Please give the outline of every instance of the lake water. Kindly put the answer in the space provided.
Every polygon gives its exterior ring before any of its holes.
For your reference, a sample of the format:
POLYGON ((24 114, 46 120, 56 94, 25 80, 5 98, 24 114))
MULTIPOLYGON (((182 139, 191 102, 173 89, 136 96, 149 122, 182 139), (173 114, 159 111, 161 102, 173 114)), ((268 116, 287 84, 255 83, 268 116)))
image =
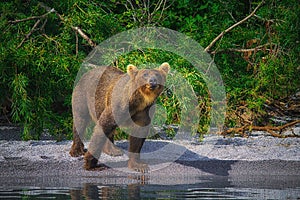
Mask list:
MULTIPOLYGON (((63 187, 60 183, 59 186, 55 186, 55 181, 50 183, 48 178, 42 179, 48 183, 43 184, 42 182, 35 184, 25 185, 20 181, 20 185, 10 186, 4 185, 0 186, 0 199, 62 199, 60 200, 71 199, 75 200, 84 199, 300 199, 300 186, 297 177, 248 177, 246 180, 245 177, 209 177, 198 177, 198 183, 189 184, 165 185, 143 183, 137 184, 107 184, 88 182, 76 183, 82 186, 70 187, 63 187)), ((71 182, 73 180, 66 180, 71 182)))

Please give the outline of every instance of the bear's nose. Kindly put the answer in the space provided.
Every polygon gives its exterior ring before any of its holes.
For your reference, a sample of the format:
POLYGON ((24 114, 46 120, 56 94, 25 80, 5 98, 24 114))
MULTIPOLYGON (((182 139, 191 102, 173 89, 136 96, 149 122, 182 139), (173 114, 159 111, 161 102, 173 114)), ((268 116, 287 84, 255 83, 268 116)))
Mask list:
POLYGON ((151 88, 155 88, 157 85, 157 80, 154 78, 150 78, 149 83, 151 88))

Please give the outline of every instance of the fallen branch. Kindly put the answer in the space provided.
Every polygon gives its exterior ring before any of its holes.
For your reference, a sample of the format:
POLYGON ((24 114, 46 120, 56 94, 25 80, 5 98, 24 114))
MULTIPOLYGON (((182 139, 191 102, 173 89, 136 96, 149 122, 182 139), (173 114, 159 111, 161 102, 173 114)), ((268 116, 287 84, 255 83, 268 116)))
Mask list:
POLYGON ((223 131, 224 136, 225 135, 233 133, 237 133, 243 135, 245 135, 245 132, 248 131, 265 131, 272 135, 272 136, 281 138, 290 137, 300 137, 296 135, 282 135, 281 132, 285 129, 289 127, 291 127, 299 123, 300 123, 300 120, 295 120, 295 121, 285 124, 285 125, 273 127, 274 126, 253 126, 249 124, 245 125, 241 127, 233 128, 231 128, 225 131, 223 131), (275 133, 278 132, 280 133, 275 133))
POLYGON ((224 34, 232 30, 232 29, 246 21, 253 16, 254 16, 254 15, 259 8, 261 7, 264 2, 264 0, 249 14, 251 15, 249 15, 243 19, 233 25, 225 30, 226 31, 221 32, 205 49, 203 49, 207 52, 209 52, 213 45, 222 37, 223 37, 224 34))

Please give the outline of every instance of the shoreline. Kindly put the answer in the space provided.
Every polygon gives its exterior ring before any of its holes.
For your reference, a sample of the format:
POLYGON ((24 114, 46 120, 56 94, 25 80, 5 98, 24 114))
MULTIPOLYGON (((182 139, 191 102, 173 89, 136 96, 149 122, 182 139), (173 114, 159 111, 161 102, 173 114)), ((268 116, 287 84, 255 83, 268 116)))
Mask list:
MULTIPOLYGON (((264 181, 266 185, 281 185, 284 183, 291 186, 299 186, 300 182, 299 178, 300 172, 300 138, 277 138, 262 136, 263 135, 246 138, 226 138, 216 135, 207 135, 202 142, 171 141, 157 140, 146 140, 142 153, 159 152, 153 155, 157 156, 156 165, 150 165, 150 172, 143 174, 135 172, 131 173, 126 167, 127 156, 111 157, 105 154, 101 155, 100 162, 107 163, 121 163, 120 168, 115 169, 111 168, 100 171, 98 169, 91 171, 87 171, 83 169, 83 157, 73 158, 69 155, 69 150, 71 146, 71 141, 66 141, 58 142, 49 140, 37 141, 14 141, 0 140, 0 186, 27 185, 34 185, 55 186, 59 185, 71 187, 79 187, 82 183, 99 182, 103 184, 133 184, 140 183, 166 185, 189 184, 195 184, 202 180, 213 178, 230 180, 230 182, 246 184, 249 180, 259 182, 264 181), (165 155, 161 155, 160 149, 169 143, 185 149, 184 153, 172 162, 166 161, 165 155), (156 171, 154 167, 158 167, 156 171)), ((116 145, 126 151, 128 145, 128 141, 117 141, 116 145)))

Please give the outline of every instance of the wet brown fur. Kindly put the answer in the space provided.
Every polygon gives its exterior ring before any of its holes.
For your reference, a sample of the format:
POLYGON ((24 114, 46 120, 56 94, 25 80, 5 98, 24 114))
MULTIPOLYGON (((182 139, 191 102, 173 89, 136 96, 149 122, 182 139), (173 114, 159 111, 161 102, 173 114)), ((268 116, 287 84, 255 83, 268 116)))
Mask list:
POLYGON ((118 126, 131 127, 131 132, 129 138, 129 156, 128 167, 134 170, 144 172, 148 171, 148 166, 140 161, 140 156, 139 154, 149 130, 149 126, 154 109, 150 109, 162 91, 169 68, 169 64, 163 63, 158 69, 145 69, 139 70, 134 66, 130 64, 127 68, 127 74, 114 67, 98 67, 84 74, 78 83, 74 90, 72 98, 72 106, 74 123, 73 132, 73 144, 70 152, 71 156, 77 156, 84 155, 86 169, 91 169, 97 167, 98 159, 103 151, 109 155, 116 156, 121 155, 122 151, 113 144, 113 134, 118 126), (87 153, 84 149, 84 145, 81 139, 90 120, 96 123, 87 153), (157 80, 157 85, 150 84, 153 79, 157 80))

